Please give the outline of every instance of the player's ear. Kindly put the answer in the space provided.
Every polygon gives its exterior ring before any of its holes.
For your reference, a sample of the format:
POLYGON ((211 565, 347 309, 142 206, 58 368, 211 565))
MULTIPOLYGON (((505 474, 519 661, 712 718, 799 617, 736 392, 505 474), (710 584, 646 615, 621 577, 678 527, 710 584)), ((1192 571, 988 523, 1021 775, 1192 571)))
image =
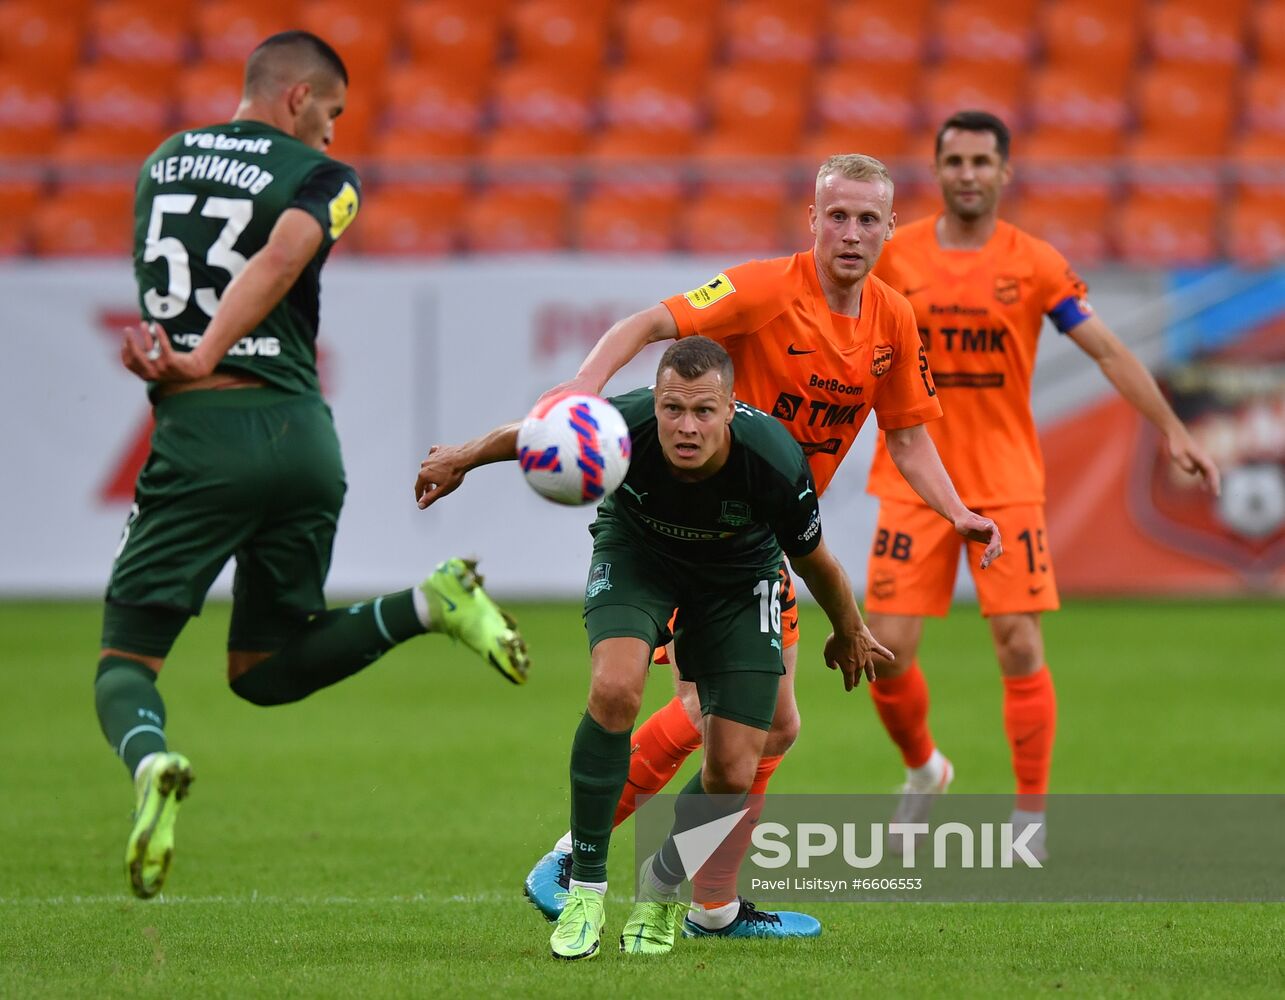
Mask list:
POLYGON ((810 205, 808 210, 809 218, 809 228, 811 233, 815 236, 817 229, 817 210, 815 205, 810 205))
POLYGON ((894 210, 890 217, 889 224, 885 234, 884 241, 889 241, 893 238, 897 222, 898 221, 896 212, 894 210))
POLYGON ((312 93, 312 86, 308 81, 304 80, 296 83, 289 88, 286 93, 287 106, 291 115, 298 118, 312 93))

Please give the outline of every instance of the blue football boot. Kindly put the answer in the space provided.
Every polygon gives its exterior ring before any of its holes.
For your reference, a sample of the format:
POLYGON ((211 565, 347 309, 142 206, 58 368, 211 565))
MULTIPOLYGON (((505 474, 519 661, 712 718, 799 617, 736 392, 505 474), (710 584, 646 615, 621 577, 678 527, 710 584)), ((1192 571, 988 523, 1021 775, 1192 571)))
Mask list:
POLYGON ((528 874, 524 883, 524 893, 533 906, 549 921, 557 921, 561 916, 565 903, 565 896, 569 891, 572 857, 570 853, 555 849, 544 855, 528 874))
POLYGON ((814 937, 821 935, 822 925, 816 918, 803 913, 788 911, 761 911, 750 901, 740 897, 740 911, 730 925, 717 930, 709 930, 693 921, 690 916, 685 917, 682 926, 683 936, 687 938, 781 938, 814 937))

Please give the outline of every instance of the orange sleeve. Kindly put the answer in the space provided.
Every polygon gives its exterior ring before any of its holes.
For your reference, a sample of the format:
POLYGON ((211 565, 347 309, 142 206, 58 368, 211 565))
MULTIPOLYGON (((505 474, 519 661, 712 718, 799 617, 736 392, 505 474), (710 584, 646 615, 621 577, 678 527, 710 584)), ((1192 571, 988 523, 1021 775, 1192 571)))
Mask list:
POLYGON ((913 309, 907 299, 895 290, 886 289, 881 306, 889 313, 882 326, 892 340, 894 351, 893 362, 874 404, 878 425, 882 430, 899 429, 913 426, 942 417, 942 411, 925 352, 918 333, 913 309))
POLYGON ((674 317, 680 336, 702 335, 719 342, 760 329, 791 305, 792 295, 782 293, 793 287, 787 280, 787 271, 792 258, 780 259, 752 261, 726 270, 691 291, 664 299, 663 303, 674 317))
POLYGON ((1087 285, 1075 271, 1063 255, 1051 245, 1041 240, 1036 240, 1032 255, 1042 294, 1041 304, 1043 313, 1050 313, 1061 303, 1069 298, 1079 299, 1087 295, 1087 285))

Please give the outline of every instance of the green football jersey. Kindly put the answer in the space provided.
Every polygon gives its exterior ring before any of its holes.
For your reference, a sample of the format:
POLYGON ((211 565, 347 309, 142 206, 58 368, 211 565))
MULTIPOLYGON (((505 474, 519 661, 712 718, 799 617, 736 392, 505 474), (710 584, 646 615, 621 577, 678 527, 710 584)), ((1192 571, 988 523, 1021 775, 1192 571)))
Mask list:
POLYGON ((732 447, 726 464, 713 476, 695 483, 675 478, 663 454, 657 431, 653 390, 641 389, 610 399, 624 417, 631 435, 631 462, 623 485, 601 505, 591 532, 621 529, 650 547, 677 559, 734 569, 755 569, 778 559, 782 550, 789 556, 809 555, 821 540, 820 514, 814 482, 802 448, 777 419, 737 400, 731 425, 732 447))
POLYGON ((252 374, 291 392, 319 392, 314 350, 319 318, 320 270, 332 246, 355 217, 360 203, 360 183, 354 170, 264 122, 236 121, 173 134, 153 153, 140 170, 135 199, 134 265, 143 317, 161 323, 177 351, 190 351, 200 340, 225 288, 257 251, 264 247, 279 217, 289 208, 303 209, 318 220, 324 234, 321 247, 290 290, 257 327, 230 349, 217 369, 252 374))

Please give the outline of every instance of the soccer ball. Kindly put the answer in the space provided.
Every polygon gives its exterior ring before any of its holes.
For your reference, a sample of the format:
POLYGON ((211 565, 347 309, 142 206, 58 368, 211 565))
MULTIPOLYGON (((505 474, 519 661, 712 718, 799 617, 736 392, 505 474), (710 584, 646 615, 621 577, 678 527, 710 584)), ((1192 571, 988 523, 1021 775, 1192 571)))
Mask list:
POLYGON ((565 505, 581 505, 599 502, 616 491, 628 471, 632 441, 624 419, 616 408, 599 396, 570 393, 544 401, 525 418, 518 432, 518 458, 526 482, 543 497, 565 505))
POLYGON ((1267 538, 1285 524, 1285 474, 1279 464, 1258 463, 1238 466, 1227 471, 1223 478, 1222 490, 1217 502, 1218 514, 1223 523, 1235 533, 1251 540, 1267 538))

